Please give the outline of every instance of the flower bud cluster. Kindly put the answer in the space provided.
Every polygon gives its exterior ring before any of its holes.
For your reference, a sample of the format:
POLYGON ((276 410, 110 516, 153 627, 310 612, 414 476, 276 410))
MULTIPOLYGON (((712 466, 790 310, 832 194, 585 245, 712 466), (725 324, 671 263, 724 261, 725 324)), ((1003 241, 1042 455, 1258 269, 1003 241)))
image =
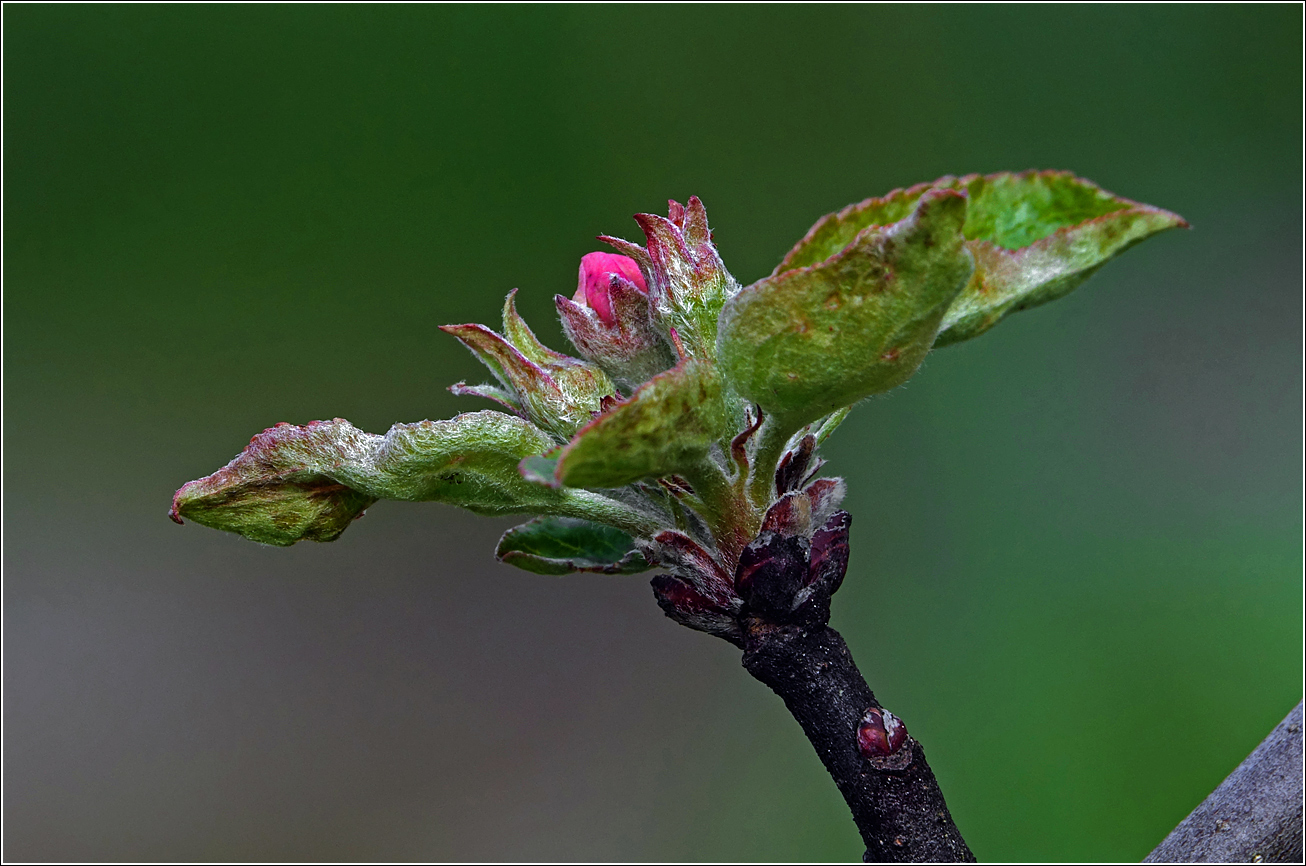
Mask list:
POLYGON ((627 256, 612 253, 594 252, 582 257, 577 290, 573 297, 555 296, 555 301, 565 334, 582 356, 596 364, 629 391, 676 363, 671 346, 654 325, 651 316, 646 280, 635 260, 627 256))

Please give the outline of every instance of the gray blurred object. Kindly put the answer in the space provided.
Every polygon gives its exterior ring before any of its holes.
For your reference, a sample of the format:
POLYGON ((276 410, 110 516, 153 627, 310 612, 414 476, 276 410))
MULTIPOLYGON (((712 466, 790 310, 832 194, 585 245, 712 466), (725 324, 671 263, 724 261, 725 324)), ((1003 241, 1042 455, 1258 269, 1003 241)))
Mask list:
POLYGON ((1301 701, 1267 737, 1143 862, 1303 862, 1303 706, 1301 701))

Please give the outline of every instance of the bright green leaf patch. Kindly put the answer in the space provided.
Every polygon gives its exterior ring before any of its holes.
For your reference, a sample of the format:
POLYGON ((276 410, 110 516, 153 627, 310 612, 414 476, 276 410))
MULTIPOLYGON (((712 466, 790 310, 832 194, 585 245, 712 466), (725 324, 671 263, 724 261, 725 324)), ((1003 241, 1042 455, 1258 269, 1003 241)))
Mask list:
POLYGON ((718 350, 723 369, 734 388, 771 414, 785 419, 787 429, 795 429, 868 396, 895 387, 913 374, 933 344, 945 311, 971 275, 972 263, 961 233, 966 211, 966 198, 952 190, 934 190, 920 197, 911 215, 887 228, 872 227, 862 230, 848 247, 821 263, 768 277, 742 290, 724 306, 719 327, 718 350))
POLYGON ((644 478, 657 477, 692 469, 703 459, 713 443, 729 437, 723 386, 714 363, 704 360, 684 359, 675 367, 646 382, 628 398, 581 429, 563 451, 555 475, 560 482, 571 487, 606 488, 618 487, 644 478))
POLYGON ((1058 230, 1015 251, 985 240, 967 241, 977 264, 971 279, 946 314, 936 345, 941 347, 980 335, 1011 313, 1037 306, 1064 296, 1086 281, 1098 268, 1133 245, 1162 231, 1188 225, 1182 218, 1172 213, 1144 205, 1134 205, 1058 230))
POLYGON ((1067 172, 1031 172, 1017 174, 999 173, 982 177, 970 175, 955 182, 958 187, 967 191, 969 199, 964 233, 967 240, 988 241, 1008 250, 1017 250, 1049 236, 1060 229, 1068 228, 1135 205, 1067 172))
POLYGON ((611 574, 634 574, 653 567, 635 547, 631 536, 617 529, 574 518, 542 517, 509 530, 502 536, 495 553, 501 561, 537 574, 558 575, 579 572, 611 574))

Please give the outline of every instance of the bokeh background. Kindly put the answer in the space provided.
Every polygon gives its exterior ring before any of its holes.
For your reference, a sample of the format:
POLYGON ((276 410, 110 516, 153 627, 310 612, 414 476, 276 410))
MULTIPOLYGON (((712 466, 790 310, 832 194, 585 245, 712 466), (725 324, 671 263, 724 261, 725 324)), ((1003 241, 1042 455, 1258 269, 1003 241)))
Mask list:
POLYGON ((852 201, 947 173, 1067 167, 1121 194, 1183 213, 1194 225, 1133 249, 1068 299, 1012 318, 981 339, 935 353, 908 386, 859 407, 829 446, 830 469, 850 480, 854 556, 833 617, 881 700, 924 742, 957 821, 981 860, 1139 860, 1257 744, 1302 695, 1301 9, 1297 7, 108 7, 48 5, 4 7, 4 857, 25 860, 209 859, 854 860, 863 849, 838 793, 780 701, 741 670, 736 649, 664 619, 642 576, 545 578, 496 564, 491 549, 510 521, 474 518, 441 505, 378 504, 336 544, 270 549, 164 516, 174 488, 221 466, 264 426, 344 415, 366 430, 485 406, 443 388, 487 376, 437 324, 495 320, 508 288, 545 338, 562 345, 550 297, 573 290, 577 262, 601 232, 640 237, 630 215, 700 194, 729 267, 745 283, 764 275, 818 216, 852 201))

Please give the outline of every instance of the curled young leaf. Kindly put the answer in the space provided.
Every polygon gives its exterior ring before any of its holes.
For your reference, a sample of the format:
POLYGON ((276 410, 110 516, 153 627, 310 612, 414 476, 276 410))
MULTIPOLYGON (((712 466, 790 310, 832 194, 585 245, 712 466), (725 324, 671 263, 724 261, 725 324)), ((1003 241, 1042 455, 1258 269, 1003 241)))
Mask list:
POLYGON ((525 411, 516 395, 511 391, 488 384, 470 386, 463 382, 458 382, 448 388, 450 392, 458 396, 473 396, 489 400, 520 416, 525 416, 525 411))
POLYGON ((547 348, 537 338, 515 310, 514 291, 507 296, 503 313, 504 336, 480 324, 448 325, 440 328, 457 338, 486 365, 508 392, 489 386, 467 386, 461 383, 450 388, 456 393, 483 396, 514 410, 543 429, 563 440, 568 438, 600 409, 602 398, 617 391, 601 368, 547 348))
POLYGON ((653 567, 636 547, 630 535, 618 529, 575 518, 541 517, 509 530, 500 539, 495 556, 501 561, 537 574, 558 575, 580 572, 611 574, 635 574, 653 567))
POLYGON ((395 425, 383 436, 360 431, 342 418, 299 426, 282 424, 262 432, 229 464, 211 475, 189 483, 176 492, 170 514, 179 523, 184 517, 206 526, 236 532, 253 541, 287 546, 301 540, 330 541, 338 537, 356 516, 378 499, 447 502, 483 514, 546 512, 568 507, 566 492, 531 483, 517 472, 520 459, 543 451, 553 443, 546 435, 521 419, 489 410, 457 416, 450 420, 395 425))
POLYGON ((913 374, 933 344, 945 312, 971 275, 972 263, 961 233, 966 211, 965 196, 953 190, 931 190, 921 194, 909 215, 887 227, 871 226, 860 231, 851 243, 823 261, 770 276, 742 290, 725 305, 719 322, 718 351, 723 370, 734 388, 793 430, 866 397, 895 387, 913 374))
POLYGON ((936 345, 947 345, 979 335, 1012 312, 1035 306, 1065 295, 1086 280, 1096 269, 1134 244, 1164 230, 1188 225, 1179 215, 1114 195, 1068 172, 1032 171, 1020 173, 1002 172, 983 176, 945 177, 860 202, 820 219, 773 272, 779 274, 819 262, 845 248, 866 227, 889 224, 902 218, 926 192, 938 189, 964 190, 969 200, 963 233, 977 265, 971 279, 945 315, 936 345))
POLYGON ((613 488, 643 479, 692 470, 704 457, 713 444, 728 436, 728 421, 722 384, 714 363, 688 358, 644 384, 631 395, 581 429, 563 451, 556 468, 557 481, 572 487, 613 488))

